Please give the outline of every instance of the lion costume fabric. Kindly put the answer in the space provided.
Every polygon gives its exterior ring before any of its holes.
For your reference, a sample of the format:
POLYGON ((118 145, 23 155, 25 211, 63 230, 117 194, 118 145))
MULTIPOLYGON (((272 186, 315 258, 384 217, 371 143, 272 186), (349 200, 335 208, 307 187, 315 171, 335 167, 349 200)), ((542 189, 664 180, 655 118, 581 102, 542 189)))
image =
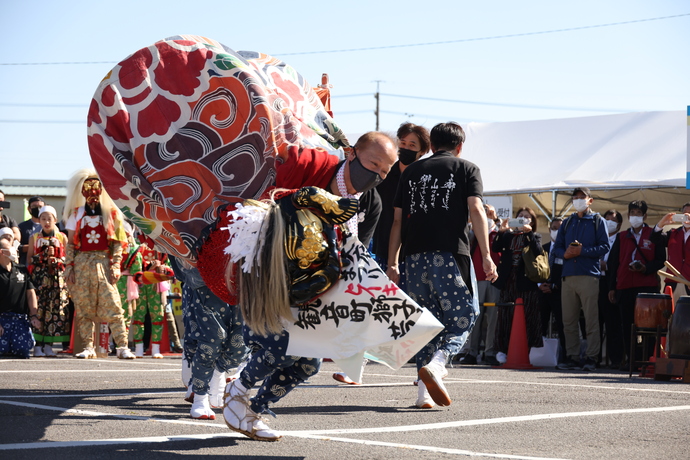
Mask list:
MULTIPOLYGON (((263 197, 275 186, 292 189, 308 185, 326 189, 344 149, 350 147, 340 128, 329 114, 315 91, 300 74, 280 60, 264 54, 239 50, 239 53, 207 37, 177 35, 139 50, 115 66, 98 85, 88 113, 88 143, 92 159, 104 186, 120 209, 153 241, 157 250, 183 259, 195 265, 203 242, 217 241, 219 230, 215 225, 236 203, 263 197)), ((395 311, 400 317, 388 314, 372 316, 372 310, 361 303, 376 304, 375 292, 400 292, 380 270, 372 268, 365 248, 354 237, 348 244, 350 254, 359 254, 363 256, 352 261, 352 267, 362 267, 375 275, 365 275, 367 290, 360 286, 349 287, 342 278, 327 292, 340 292, 339 298, 329 300, 332 304, 345 305, 354 301, 354 291, 365 297, 357 300, 368 313, 344 318, 342 307, 336 321, 327 322, 353 339, 345 340, 342 334, 325 333, 332 346, 314 341, 324 339, 322 326, 316 328, 312 309, 308 328, 295 309, 295 323, 288 327, 292 343, 320 343, 319 347, 311 347, 311 357, 360 358, 366 350, 375 348, 371 340, 361 341, 356 336, 369 333, 361 325, 384 321, 388 325, 403 321, 405 334, 393 333, 373 341, 387 344, 384 362, 397 369, 442 328, 433 317, 427 321, 424 312, 429 313, 404 296, 392 303, 404 303, 406 308, 395 311), (337 342, 350 344, 340 353, 337 342)), ((211 279, 215 275, 224 273, 229 257, 216 251, 206 251, 213 259, 205 261, 212 269, 201 272, 208 286, 218 290, 218 277, 211 279)), ((300 348, 301 357, 307 350, 300 348)))

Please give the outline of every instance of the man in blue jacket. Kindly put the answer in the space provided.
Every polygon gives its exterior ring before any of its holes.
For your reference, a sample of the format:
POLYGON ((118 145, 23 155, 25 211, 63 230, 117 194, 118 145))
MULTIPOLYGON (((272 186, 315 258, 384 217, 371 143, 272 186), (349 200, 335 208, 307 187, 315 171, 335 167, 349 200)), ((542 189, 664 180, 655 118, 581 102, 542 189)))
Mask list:
POLYGON ((562 304, 563 325, 565 334, 567 360, 556 367, 565 370, 580 369, 590 371, 595 371, 600 348, 598 302, 599 278, 601 274, 599 261, 609 250, 609 242, 606 228, 600 215, 591 211, 590 207, 593 201, 590 190, 585 187, 578 187, 572 193, 573 208, 577 211, 563 221, 552 249, 554 256, 563 259, 562 304), (581 309, 585 315, 587 342, 586 357, 583 363, 579 364, 580 345, 578 321, 581 309))

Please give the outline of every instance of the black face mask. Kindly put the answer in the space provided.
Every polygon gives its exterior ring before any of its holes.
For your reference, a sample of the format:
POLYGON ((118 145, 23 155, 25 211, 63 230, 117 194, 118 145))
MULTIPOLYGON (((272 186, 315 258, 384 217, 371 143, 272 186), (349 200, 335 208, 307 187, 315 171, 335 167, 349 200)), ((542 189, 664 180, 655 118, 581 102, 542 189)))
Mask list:
POLYGON ((349 171, 350 181, 354 189, 358 192, 365 192, 377 186, 382 180, 380 176, 375 172, 368 169, 363 166, 356 156, 349 164, 349 171))
POLYGON ((36 207, 32 207, 34 208, 30 208, 30 213, 32 217, 37 218, 39 217, 39 214, 40 208, 36 207))
POLYGON ((412 150, 404 148, 399 148, 399 159, 402 164, 407 166, 408 165, 415 161, 416 158, 418 153, 412 150))

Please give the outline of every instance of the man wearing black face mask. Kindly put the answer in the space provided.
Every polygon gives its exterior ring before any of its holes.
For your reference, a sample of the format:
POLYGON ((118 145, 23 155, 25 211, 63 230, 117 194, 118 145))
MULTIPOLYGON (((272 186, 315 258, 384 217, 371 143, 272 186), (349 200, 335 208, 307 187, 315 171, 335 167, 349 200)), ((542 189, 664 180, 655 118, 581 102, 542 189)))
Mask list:
POLYGON ((347 222, 348 228, 364 245, 368 247, 374 232, 381 210, 381 200, 375 187, 386 178, 396 160, 397 154, 394 142, 389 136, 379 132, 370 132, 361 136, 352 148, 352 152, 347 159, 338 165, 328 187, 330 192, 336 195, 359 200, 359 210, 357 215, 347 222))
POLYGON ((18 249, 19 255, 19 263, 22 265, 27 265, 26 256, 28 249, 28 243, 31 236, 35 233, 41 230, 41 225, 39 219, 39 211, 45 204, 44 199, 39 196, 35 196, 28 199, 28 209, 31 215, 31 218, 18 224, 18 227, 21 234, 21 243, 18 249))

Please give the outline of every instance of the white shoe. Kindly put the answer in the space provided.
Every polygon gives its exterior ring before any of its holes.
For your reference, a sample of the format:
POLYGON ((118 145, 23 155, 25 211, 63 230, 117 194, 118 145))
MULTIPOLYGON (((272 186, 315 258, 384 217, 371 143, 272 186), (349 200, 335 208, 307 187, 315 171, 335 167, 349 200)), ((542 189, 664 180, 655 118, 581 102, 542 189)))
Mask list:
POLYGON ((216 369, 214 369, 211 380, 209 383, 209 396, 210 406, 213 408, 223 408, 223 398, 224 392, 226 385, 225 376, 225 372, 221 372, 216 369))
POLYGON ((224 396, 224 403, 223 415, 226 425, 232 430, 243 434, 253 439, 263 441, 276 441, 282 437, 280 433, 269 428, 259 415, 254 412, 250 407, 248 390, 242 385, 239 379, 231 381, 227 386, 224 396))
POLYGON ((202 395, 194 394, 194 401, 191 408, 190 414, 191 418, 195 419, 206 420, 215 420, 215 415, 211 408, 209 404, 209 395, 202 395))
POLYGON ((419 408, 429 409, 434 407, 435 405, 434 401, 431 397, 423 381, 418 381, 418 397, 415 405, 419 408))
POLYGON ((97 356, 94 349, 92 348, 85 348, 82 352, 75 355, 76 358, 81 359, 93 359, 97 358, 97 356))
POLYGON ((440 406, 448 406, 452 402, 442 380, 448 373, 445 364, 446 354, 441 351, 437 351, 434 355, 430 363, 420 369, 418 374, 420 379, 420 383, 424 383, 434 402, 440 406))
POLYGON ((137 343, 135 343, 135 353, 134 351, 135 358, 143 358, 144 354, 144 344, 141 342, 137 343))
POLYGON ((43 350, 43 346, 35 345, 33 352, 33 356, 36 357, 44 357, 46 356, 43 350))
POLYGON ((44 345, 43 350, 44 353, 46 357, 55 357, 57 356, 53 349, 51 345, 44 345))
POLYGON ((135 354, 131 352, 131 350, 127 347, 118 347, 117 349, 116 347, 116 352, 117 358, 122 359, 134 359, 136 358, 135 354))
POLYGON ((163 359, 163 355, 160 352, 160 344, 156 343, 152 343, 154 344, 151 344, 151 357, 154 359, 163 359))

